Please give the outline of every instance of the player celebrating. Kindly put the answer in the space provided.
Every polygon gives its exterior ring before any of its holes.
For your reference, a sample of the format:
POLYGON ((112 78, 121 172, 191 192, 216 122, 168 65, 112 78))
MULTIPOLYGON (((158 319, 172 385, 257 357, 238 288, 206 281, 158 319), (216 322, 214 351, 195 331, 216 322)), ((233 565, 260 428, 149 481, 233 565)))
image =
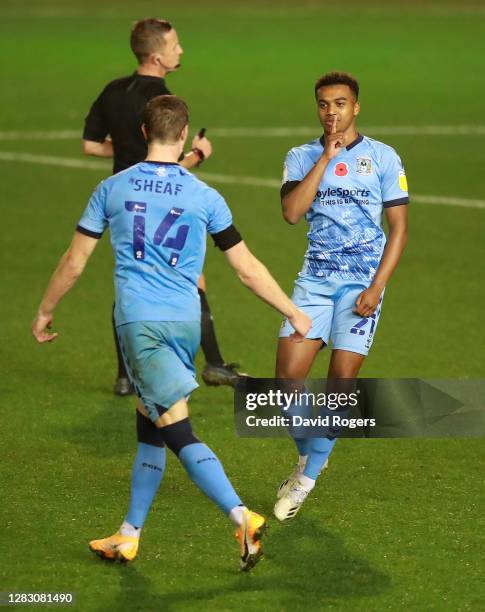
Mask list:
MULTIPOLYGON (((176 31, 169 21, 158 19, 144 19, 135 23, 131 31, 130 46, 138 62, 137 71, 131 75, 110 82, 94 102, 85 121, 83 137, 83 150, 85 154, 101 157, 113 157, 113 172, 117 173, 145 159, 147 152, 147 145, 141 130, 144 109, 147 102, 155 96, 171 93, 165 83, 166 75, 178 69, 183 51, 176 31)), ((225 384, 234 385, 238 380, 237 364, 225 363, 219 348, 212 316, 206 295, 205 279, 203 274, 199 281, 199 292, 201 308, 201 346, 207 362, 201 375, 207 384, 216 385, 225 384)), ((199 134, 192 140, 192 148, 179 163, 186 168, 193 168, 211 155, 212 147, 208 139, 199 134)), ((114 387, 115 395, 126 395, 132 392, 118 342, 113 314, 112 318, 118 365, 118 372, 114 387)))
MULTIPOLYGON (((277 353, 276 374, 277 378, 306 379, 318 350, 332 342, 332 351, 328 373, 328 379, 352 379, 356 377, 371 346, 380 315, 384 290, 403 252, 407 238, 407 183, 401 160, 391 147, 360 134, 356 131, 356 118, 361 108, 358 101, 359 85, 350 74, 333 72, 322 76, 315 85, 315 94, 320 122, 325 130, 322 137, 302 146, 291 149, 286 157, 281 195, 283 217, 289 224, 296 224, 304 215, 309 225, 307 249, 303 266, 294 286, 293 301, 312 318, 312 327, 304 342, 297 344, 290 342, 291 327, 287 321, 282 325, 277 353), (381 224, 381 216, 384 209, 389 229, 387 243, 381 224)), ((295 516, 327 461, 336 439, 328 438, 294 438, 300 456, 291 476, 280 485, 274 511, 278 520, 287 520, 295 516)))
POLYGON ((114 536, 90 542, 90 549, 104 558, 130 561, 136 557, 142 527, 165 470, 165 445, 176 455, 192 480, 237 526, 236 534, 241 548, 241 569, 248 570, 262 557, 260 540, 265 526, 265 519, 245 507, 234 490, 215 454, 193 434, 189 418, 187 399, 196 387, 194 361, 200 338, 200 311, 197 284, 203 265, 208 231, 244 284, 258 296, 286 316, 294 328, 293 340, 302 340, 311 325, 309 318, 294 306, 265 268, 249 251, 232 223, 232 216, 223 198, 177 163, 188 134, 188 111, 184 101, 174 96, 158 96, 148 103, 145 115, 148 155, 146 160, 102 182, 95 191, 80 221, 71 244, 52 276, 33 323, 32 331, 39 343, 53 341, 58 335, 49 331, 57 304, 79 277, 105 228, 109 226, 115 255, 116 319, 117 331, 128 371, 141 402, 137 408, 138 451, 134 463, 129 511, 118 532, 114 536))

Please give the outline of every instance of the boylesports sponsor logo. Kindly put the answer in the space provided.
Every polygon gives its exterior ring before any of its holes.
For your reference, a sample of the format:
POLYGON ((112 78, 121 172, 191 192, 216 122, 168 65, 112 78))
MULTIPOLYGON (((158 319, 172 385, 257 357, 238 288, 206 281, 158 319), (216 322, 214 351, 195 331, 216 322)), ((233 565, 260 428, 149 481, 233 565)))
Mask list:
POLYGON ((323 199, 327 197, 339 197, 343 198, 348 197, 367 197, 370 195, 370 191, 366 189, 347 189, 339 187, 340 188, 328 188, 323 191, 318 191, 316 195, 318 198, 323 199))

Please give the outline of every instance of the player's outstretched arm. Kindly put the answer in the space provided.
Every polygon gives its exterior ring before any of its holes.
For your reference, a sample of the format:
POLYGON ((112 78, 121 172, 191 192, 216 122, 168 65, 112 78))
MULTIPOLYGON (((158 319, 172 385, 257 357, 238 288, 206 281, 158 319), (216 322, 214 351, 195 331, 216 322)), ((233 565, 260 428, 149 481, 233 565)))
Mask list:
POLYGON ((83 153, 87 155, 99 157, 113 157, 114 152, 112 142, 110 139, 106 139, 102 142, 98 142, 89 140, 83 140, 83 153))
POLYGON ((90 256, 96 247, 98 240, 76 232, 69 248, 61 258, 51 278, 32 325, 32 333, 39 343, 49 342, 55 339, 58 334, 48 331, 52 324, 54 310, 61 299, 74 285, 81 274, 90 256))
POLYGON ((277 310, 288 319, 295 331, 291 338, 296 341, 302 341, 311 327, 311 319, 296 307, 283 291, 264 265, 252 254, 243 241, 224 252, 227 259, 244 285, 250 289, 254 294, 277 310))
POLYGON ((408 225, 407 220, 408 208, 407 204, 393 207, 386 208, 385 213, 389 229, 388 238, 381 261, 379 265, 374 278, 369 288, 360 294, 356 302, 355 312, 361 316, 367 317, 373 314, 379 302, 380 297, 383 291, 391 277, 400 259, 407 242, 407 229, 408 225))

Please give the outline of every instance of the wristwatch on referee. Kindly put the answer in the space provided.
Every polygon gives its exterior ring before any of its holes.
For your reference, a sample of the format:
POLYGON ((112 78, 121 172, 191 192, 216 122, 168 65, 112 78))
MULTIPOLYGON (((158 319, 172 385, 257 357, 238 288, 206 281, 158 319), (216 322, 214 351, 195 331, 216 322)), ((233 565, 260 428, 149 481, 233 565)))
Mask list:
POLYGON ((205 159, 205 155, 201 149, 196 147, 195 147, 191 149, 191 152, 197 156, 199 160, 197 164, 195 165, 199 166, 205 159))

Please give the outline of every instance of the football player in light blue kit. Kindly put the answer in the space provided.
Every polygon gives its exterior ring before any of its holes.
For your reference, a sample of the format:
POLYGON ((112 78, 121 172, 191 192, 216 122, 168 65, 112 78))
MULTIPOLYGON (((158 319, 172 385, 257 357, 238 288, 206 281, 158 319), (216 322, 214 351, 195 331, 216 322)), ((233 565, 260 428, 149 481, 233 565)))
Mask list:
MULTIPOLYGON (((281 195, 283 217, 288 223, 295 224, 304 216, 308 224, 308 245, 302 269, 297 278, 292 300, 312 318, 312 327, 305 340, 297 345, 290 342, 291 328, 288 321, 283 324, 278 345, 276 371, 277 378, 302 380, 307 377, 317 353, 322 347, 332 344, 332 351, 328 375, 330 380, 355 378, 372 344, 381 311, 384 290, 403 252, 407 239, 407 205, 409 201, 406 178, 401 160, 392 147, 358 133, 355 121, 360 109, 358 100, 359 88, 357 81, 348 73, 328 73, 315 84, 315 94, 320 121, 324 129, 323 136, 307 144, 291 149, 286 157, 281 195), (387 241, 380 221, 384 211, 389 229, 387 241)), ((312 489, 319 474, 327 465, 328 457, 335 443, 335 435, 324 438, 300 438, 301 432, 293 432, 299 455, 298 463, 292 473, 279 487, 274 513, 281 521, 293 518, 312 489)))
POLYGON ((200 306, 197 285, 203 266, 208 231, 243 283, 258 296, 286 316, 294 327, 293 341, 302 341, 311 324, 311 320, 292 303, 266 269, 248 250, 234 226, 229 208, 221 196, 177 163, 188 133, 188 111, 184 102, 175 96, 159 96, 149 101, 145 113, 145 126, 148 142, 148 159, 102 182, 95 191, 80 221, 70 247, 61 260, 49 284, 32 327, 33 334, 40 343, 54 340, 58 334, 49 331, 55 307, 79 277, 104 230, 109 226, 115 258, 116 325, 126 365, 140 402, 137 408, 138 449, 133 468, 130 505, 123 524, 113 536, 90 542, 90 549, 105 559, 131 561, 137 554, 141 530, 164 473, 166 445, 176 455, 192 480, 237 525, 236 536, 240 545, 242 570, 250 570, 262 555, 260 540, 265 527, 265 518, 243 506, 215 454, 193 434, 188 413, 188 397, 196 387, 194 361, 200 340, 200 306))

